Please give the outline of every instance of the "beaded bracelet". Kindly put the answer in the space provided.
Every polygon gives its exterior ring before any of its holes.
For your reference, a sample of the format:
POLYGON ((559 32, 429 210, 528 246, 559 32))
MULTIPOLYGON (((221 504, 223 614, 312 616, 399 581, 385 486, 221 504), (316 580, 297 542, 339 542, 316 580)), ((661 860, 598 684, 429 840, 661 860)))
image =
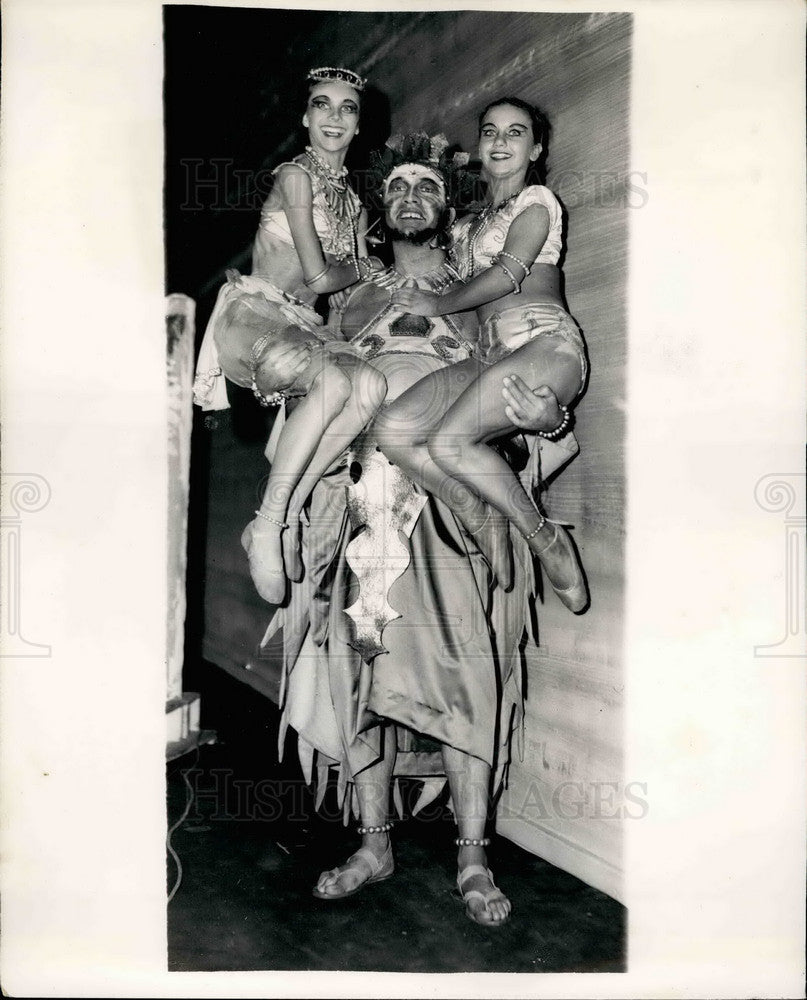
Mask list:
POLYGON ((310 279, 304 279, 303 283, 308 287, 312 286, 314 283, 327 274, 330 269, 331 265, 327 262, 325 268, 318 273, 310 279))
POLYGON ((285 398, 284 393, 277 391, 267 395, 261 392, 256 383, 255 378, 256 371, 253 369, 252 374, 251 387, 253 394, 260 404, 262 406, 266 408, 274 406, 280 406, 283 402, 285 398))
POLYGON ((362 826, 358 827, 358 834, 363 835, 377 833, 385 833, 390 831, 393 826, 392 822, 388 822, 379 826, 368 826, 366 827, 362 826))
POLYGON ((481 838, 465 838, 457 837, 454 842, 456 846, 474 846, 487 847, 491 842, 490 838, 485 837, 481 838))
POLYGON ((494 258, 493 262, 497 265, 507 274, 513 285, 513 294, 519 294, 521 290, 520 288, 520 284, 515 277, 511 270, 501 261, 494 258))
POLYGON ((565 433, 571 420, 571 415, 567 406, 559 404, 559 408, 563 414, 562 422, 552 431, 537 431, 534 433, 543 438, 552 441, 556 440, 565 433))
POLYGON ((269 335, 264 335, 256 340, 251 350, 250 357, 251 388, 254 395, 262 407, 278 406, 282 403, 285 397, 283 393, 278 391, 267 395, 263 394, 256 384, 256 377, 260 356, 269 340, 269 335))
POLYGON ((515 255, 507 251, 502 250, 495 256, 500 257, 507 257, 524 269, 525 273, 525 277, 529 274, 532 266, 527 264, 521 259, 515 255))

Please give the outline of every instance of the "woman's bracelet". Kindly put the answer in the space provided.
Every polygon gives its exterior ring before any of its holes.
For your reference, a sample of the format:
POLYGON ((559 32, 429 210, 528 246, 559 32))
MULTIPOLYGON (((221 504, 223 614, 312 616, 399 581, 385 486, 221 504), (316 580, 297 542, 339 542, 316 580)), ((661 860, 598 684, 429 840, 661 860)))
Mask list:
POLYGON ((571 420, 571 414, 567 406, 559 404, 559 408, 563 415, 561 422, 553 431, 536 431, 536 435, 551 441, 556 440, 565 434, 571 420))
POLYGON ((521 290, 520 288, 520 284, 515 277, 511 270, 502 261, 497 258, 493 258, 493 263, 499 266, 504 271, 511 281, 513 285, 513 294, 519 294, 521 290))
POLYGON ((308 287, 312 286, 316 282, 321 278, 327 274, 330 269, 331 265, 327 262, 325 268, 318 273, 310 279, 304 279, 303 283, 308 287))
POLYGON ((256 384, 256 373, 257 369, 253 369, 252 374, 251 387, 253 394, 262 407, 267 407, 278 406, 282 404, 285 398, 282 392, 277 391, 267 395, 263 394, 256 384))
POLYGON ((525 270, 525 277, 530 273, 532 265, 528 265, 525 261, 510 252, 502 250, 497 254, 497 258, 502 257, 508 258, 525 270))

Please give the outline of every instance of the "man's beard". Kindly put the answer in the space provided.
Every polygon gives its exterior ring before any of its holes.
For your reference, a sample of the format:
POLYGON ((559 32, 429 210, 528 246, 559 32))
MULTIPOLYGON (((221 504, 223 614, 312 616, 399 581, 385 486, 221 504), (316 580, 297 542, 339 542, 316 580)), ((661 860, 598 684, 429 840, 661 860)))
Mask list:
POLYGON ((414 232, 404 233, 397 229, 389 229, 391 236, 392 242, 405 242, 415 246, 424 246, 437 238, 443 231, 439 228, 436 227, 414 232))

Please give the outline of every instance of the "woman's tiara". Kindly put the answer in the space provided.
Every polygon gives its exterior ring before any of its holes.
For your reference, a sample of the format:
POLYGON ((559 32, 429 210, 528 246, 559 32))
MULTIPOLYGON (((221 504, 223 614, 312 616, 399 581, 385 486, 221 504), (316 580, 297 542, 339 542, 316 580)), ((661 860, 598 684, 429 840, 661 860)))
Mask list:
POLYGON ((348 84, 360 92, 363 90, 367 80, 349 69, 334 67, 320 67, 308 71, 307 78, 308 81, 315 82, 340 81, 348 84))

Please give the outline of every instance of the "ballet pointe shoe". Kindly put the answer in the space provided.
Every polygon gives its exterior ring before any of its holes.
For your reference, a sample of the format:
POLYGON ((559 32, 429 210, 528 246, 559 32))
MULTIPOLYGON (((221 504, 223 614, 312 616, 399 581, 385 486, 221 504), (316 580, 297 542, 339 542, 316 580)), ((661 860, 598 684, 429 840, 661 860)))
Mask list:
POLYGON ((302 581, 304 570, 300 549, 300 519, 289 515, 288 527, 281 536, 284 569, 288 580, 295 583, 302 581))
POLYGON ((248 556, 250 574, 259 595, 270 604, 279 605, 283 603, 286 595, 287 580, 283 567, 280 534, 284 528, 278 525, 279 530, 272 531, 269 525, 264 526, 256 519, 247 525, 241 537, 241 543, 248 556))
POLYGON ((474 529, 466 529, 490 568, 494 586, 498 585, 504 592, 509 592, 513 585, 513 573, 512 556, 509 537, 509 521, 489 511, 484 521, 474 529))
POLYGON ((587 608, 589 599, 585 578, 576 548, 570 534, 564 527, 543 517, 538 527, 524 536, 531 550, 537 557, 551 586, 564 605, 577 615, 587 608))

